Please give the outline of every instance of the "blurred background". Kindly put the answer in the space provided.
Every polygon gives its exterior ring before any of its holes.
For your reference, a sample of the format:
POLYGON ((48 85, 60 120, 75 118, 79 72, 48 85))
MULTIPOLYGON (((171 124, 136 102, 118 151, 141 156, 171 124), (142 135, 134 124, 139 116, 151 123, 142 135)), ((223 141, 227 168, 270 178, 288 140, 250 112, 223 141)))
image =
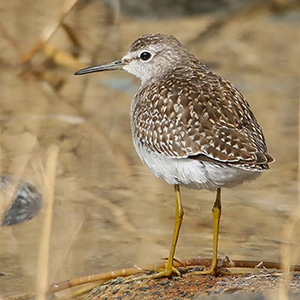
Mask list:
MULTIPOLYGON (((159 32, 176 36, 187 48, 212 69, 236 85, 247 98, 264 131, 270 153, 276 160, 271 169, 255 182, 223 191, 223 212, 220 231, 220 257, 227 255, 232 259, 280 261, 281 245, 291 242, 293 262, 299 262, 299 229, 292 231, 291 240, 284 234, 285 225, 298 205, 298 149, 300 53, 300 1, 286 0, 269 1, 241 0, 169 0, 125 1, 83 0, 20 1, 11 0, 0 2, 0 113, 1 173, 16 175, 33 184, 42 192, 44 188, 45 163, 49 147, 54 144, 60 148, 57 163, 50 251, 49 280, 55 282, 75 277, 133 266, 158 262, 169 254, 174 222, 174 200, 173 187, 154 177, 139 160, 132 145, 129 113, 131 101, 140 81, 123 71, 100 73, 89 76, 76 77, 72 74, 80 68, 121 58, 136 38, 143 34, 159 32)), ((0 227, 0 297, 35 291, 37 264, 45 213, 44 208, 39 216, 24 224, 11 227, 0 227)), ((177 259, 212 256, 212 224, 211 209, 216 194, 206 191, 183 189, 182 193, 185 215, 176 254, 177 259)), ((297 225, 297 217, 292 225, 297 225)))

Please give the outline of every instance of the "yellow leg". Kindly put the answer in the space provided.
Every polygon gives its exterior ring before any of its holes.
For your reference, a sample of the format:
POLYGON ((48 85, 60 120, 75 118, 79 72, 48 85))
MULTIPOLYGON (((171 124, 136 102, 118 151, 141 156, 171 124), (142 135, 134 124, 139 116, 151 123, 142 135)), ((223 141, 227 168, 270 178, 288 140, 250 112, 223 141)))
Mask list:
POLYGON ((192 273, 195 274, 209 274, 215 276, 219 275, 220 274, 228 274, 228 272, 219 270, 218 267, 218 246, 219 228, 221 213, 221 190, 219 187, 217 190, 217 195, 212 209, 213 221, 213 256, 211 266, 210 268, 203 271, 196 271, 192 273))
POLYGON ((179 276, 181 275, 179 271, 173 267, 173 261, 175 253, 177 243, 180 230, 184 213, 181 200, 180 189, 179 185, 174 185, 175 195, 175 223, 172 244, 168 260, 164 269, 153 275, 147 276, 148 278, 152 278, 167 277, 171 276, 174 271, 179 276))
POLYGON ((213 255, 211 269, 211 274, 214 275, 218 275, 218 268, 217 264, 218 254, 218 245, 219 231, 219 227, 221 215, 221 190, 219 187, 217 190, 217 194, 215 202, 213 206, 212 212, 213 216, 213 255))

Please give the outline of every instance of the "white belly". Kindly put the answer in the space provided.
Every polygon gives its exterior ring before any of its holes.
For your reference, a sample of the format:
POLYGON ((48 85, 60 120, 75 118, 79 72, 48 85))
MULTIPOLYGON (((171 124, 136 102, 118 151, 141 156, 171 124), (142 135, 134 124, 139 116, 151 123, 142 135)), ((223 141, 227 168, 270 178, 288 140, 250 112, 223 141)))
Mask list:
POLYGON ((217 188, 226 187, 230 187, 241 184, 246 181, 252 181, 261 175, 261 171, 257 170, 246 170, 225 165, 226 164, 216 164, 212 162, 203 161, 184 158, 171 158, 164 155, 148 151, 138 143, 134 141, 135 148, 139 156, 143 162, 154 175, 163 179, 170 184, 181 184, 191 188, 214 190, 217 188))

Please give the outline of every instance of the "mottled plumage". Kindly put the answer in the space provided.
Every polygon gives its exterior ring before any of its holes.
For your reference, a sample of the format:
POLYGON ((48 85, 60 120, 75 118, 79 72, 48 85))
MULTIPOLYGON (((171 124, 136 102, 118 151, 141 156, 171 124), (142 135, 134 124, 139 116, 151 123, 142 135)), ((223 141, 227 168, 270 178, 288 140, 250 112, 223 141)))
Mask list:
POLYGON ((184 66, 180 65, 167 73, 159 81, 143 85, 136 96, 132 114, 133 118, 133 130, 135 135, 149 150, 159 153, 163 153, 168 156, 185 158, 201 154, 220 162, 240 164, 248 164, 257 169, 267 168, 267 164, 270 160, 262 131, 249 107, 248 103, 239 91, 227 81, 211 72, 204 66, 196 61, 184 66))

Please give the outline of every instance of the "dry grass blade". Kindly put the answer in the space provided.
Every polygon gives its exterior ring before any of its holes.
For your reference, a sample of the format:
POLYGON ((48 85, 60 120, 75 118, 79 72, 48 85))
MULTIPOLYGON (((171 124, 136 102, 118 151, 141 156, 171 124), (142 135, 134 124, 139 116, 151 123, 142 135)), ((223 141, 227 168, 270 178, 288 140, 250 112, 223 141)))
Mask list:
POLYGON ((38 42, 32 47, 30 51, 29 51, 21 57, 21 63, 25 63, 31 60, 33 56, 43 48, 45 44, 49 41, 59 28, 62 24, 65 18, 78 1, 79 0, 70 0, 65 3, 65 4, 62 10, 62 12, 57 21, 53 24, 44 30, 38 42))
POLYGON ((80 62, 69 53, 61 50, 59 50, 52 46, 48 44, 44 44, 43 47, 43 52, 45 56, 53 60, 56 64, 71 68, 81 68, 85 65, 84 64, 80 62))
POLYGON ((19 55, 19 46, 15 39, 13 39, 13 38, 9 33, 2 23, 1 21, 0 24, 0 32, 1 34, 5 39, 19 55))
POLYGON ((68 25, 64 23, 61 24, 61 25, 64 30, 69 38, 72 42, 74 46, 75 50, 74 56, 78 56, 77 50, 80 48, 81 44, 75 33, 72 28, 68 25))
POLYGON ((48 282, 49 258, 50 240, 53 208, 52 210, 53 202, 55 179, 57 159, 59 150, 57 146, 52 146, 49 150, 46 164, 45 179, 45 184, 43 196, 45 203, 46 208, 46 212, 44 226, 42 231, 42 235, 40 247, 38 266, 37 275, 36 298, 40 300, 45 299, 45 295, 47 288, 48 282))
POLYGON ((293 256, 292 258, 293 250, 291 244, 293 240, 293 235, 294 235, 300 220, 300 95, 299 99, 298 110, 299 108, 298 117, 298 172, 297 176, 298 188, 298 205, 293 211, 293 212, 288 219, 284 226, 282 234, 283 238, 283 242, 281 248, 281 263, 282 269, 284 273, 284 279, 281 283, 279 287, 279 300, 288 300, 288 288, 290 279, 290 275, 292 262, 293 256))

